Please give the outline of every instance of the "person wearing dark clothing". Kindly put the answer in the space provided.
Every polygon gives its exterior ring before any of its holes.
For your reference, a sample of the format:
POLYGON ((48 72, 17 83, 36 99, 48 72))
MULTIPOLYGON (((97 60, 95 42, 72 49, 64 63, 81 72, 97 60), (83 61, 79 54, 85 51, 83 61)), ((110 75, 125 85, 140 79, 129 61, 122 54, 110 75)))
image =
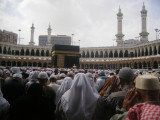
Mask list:
POLYGON ((134 87, 133 84, 134 75, 132 70, 129 68, 124 68, 120 70, 119 75, 120 83, 122 87, 122 91, 115 92, 116 89, 118 88, 117 79, 113 79, 111 82, 110 88, 109 86, 106 92, 103 97, 100 97, 97 103, 96 109, 94 115, 93 114, 92 120, 107 120, 111 118, 116 112, 116 106, 122 107, 124 98, 128 90, 129 90, 134 87))
POLYGON ((10 109, 9 120, 41 120, 39 119, 48 120, 54 120, 54 112, 52 108, 48 103, 44 97, 43 96, 44 94, 43 89, 41 85, 37 83, 33 83, 29 88, 26 94, 27 95, 25 95, 17 100, 16 101, 11 107, 10 109))
POLYGON ((25 94, 25 86, 21 83, 22 79, 22 75, 18 73, 16 74, 14 74, 13 79, 12 81, 11 79, 11 81, 4 84, 4 86, 2 86, 2 90, 4 98, 11 104, 9 105, 12 105, 16 99, 17 99, 23 95, 25 94))

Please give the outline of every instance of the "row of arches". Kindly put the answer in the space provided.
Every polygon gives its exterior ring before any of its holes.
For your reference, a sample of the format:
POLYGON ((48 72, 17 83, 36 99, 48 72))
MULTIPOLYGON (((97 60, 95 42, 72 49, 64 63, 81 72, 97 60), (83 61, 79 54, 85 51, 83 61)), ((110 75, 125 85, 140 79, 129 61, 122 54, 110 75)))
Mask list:
POLYGON ((19 62, 13 61, 1 61, 1 66, 10 66, 15 67, 13 66, 20 67, 24 67, 22 66, 31 67, 46 67, 44 68, 48 67, 49 63, 45 62, 44 63, 38 62, 27 62, 23 61, 25 62, 17 61, 19 62))
POLYGON ((22 48, 21 50, 11 50, 10 46, 8 49, 5 47, 2 49, 1 45, 0 47, 0 54, 16 55, 27 56, 48 56, 46 57, 51 56, 51 52, 49 50, 43 51, 45 50, 39 50, 37 49, 38 50, 30 49, 32 50, 26 49, 26 50, 22 48))
POLYGON ((94 51, 96 52, 92 51, 91 52, 87 51, 82 51, 81 53, 81 57, 84 58, 117 58, 130 57, 134 57, 147 56, 160 54, 160 46, 157 48, 155 45, 152 50, 152 47, 149 47, 149 50, 148 48, 135 50, 134 51, 124 50, 125 51, 121 50, 116 50, 112 51, 114 50, 106 51, 94 51))
POLYGON ((86 64, 88 63, 84 64, 82 64, 79 66, 83 69, 120 69, 124 67, 131 67, 133 69, 158 69, 160 67, 157 61, 152 62, 154 63, 148 62, 141 62, 127 63, 117 63, 103 64, 99 63, 101 64, 86 64))

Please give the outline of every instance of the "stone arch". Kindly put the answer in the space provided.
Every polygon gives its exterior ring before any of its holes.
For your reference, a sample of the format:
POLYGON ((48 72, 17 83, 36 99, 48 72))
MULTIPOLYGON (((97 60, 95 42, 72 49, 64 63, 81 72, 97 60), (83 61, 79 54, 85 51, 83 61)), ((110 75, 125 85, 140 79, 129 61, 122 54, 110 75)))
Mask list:
POLYGON ((94 52, 92 50, 91 54, 91 58, 94 58, 94 52))
POLYGON ((17 63, 17 67, 21 67, 21 62, 19 60, 17 63))
POLYGON ((142 69, 142 63, 140 61, 138 64, 139 69, 142 69))
POLYGON ((154 48, 154 55, 157 55, 157 49, 155 45, 154 48))
POLYGON ((89 52, 87 50, 86 58, 89 58, 89 52))
POLYGON ((37 63, 35 62, 33 62, 33 67, 36 67, 37 65, 37 63))
POLYGON ((49 50, 46 51, 46 55, 48 58, 49 54, 49 50))
POLYGON ((44 56, 44 50, 41 51, 41 56, 44 56))
POLYGON ((134 57, 134 53, 132 52, 130 52, 130 57, 134 57))
POLYGON ((11 50, 9 46, 8 50, 8 54, 11 55, 11 50))
POLYGON ((114 53, 114 57, 117 58, 118 56, 118 54, 117 49, 114 53))
POLYGON ((93 69, 93 64, 90 64, 90 69, 93 69))
POLYGON ((114 52, 110 51, 109 56, 111 58, 113 58, 113 53, 114 52))
POLYGON ((128 50, 125 50, 124 57, 128 57, 128 50))
POLYGON ((120 50, 119 57, 122 58, 123 56, 123 54, 122 50, 120 50))
POLYGON ((145 48, 146 49, 145 52, 145 56, 148 56, 148 50, 149 49, 145 48))
POLYGON ((6 66, 6 62, 4 61, 2 61, 1 64, 2 66, 6 66))
POLYGON ((21 51, 21 55, 25 56, 24 55, 24 49, 22 47, 21 51))
POLYGON ((103 58, 103 51, 100 51, 100 58, 103 58))
POLYGON ((153 66, 154 69, 158 69, 158 62, 156 61, 154 61, 153 66))
POLYGON ((7 63, 7 66, 11 66, 11 62, 9 60, 7 63))
POLYGON ((3 49, 3 54, 7 54, 7 50, 5 46, 3 49))
POLYGON ((84 64, 82 64, 82 69, 84 69, 84 64))
POLYGON ((151 61, 147 62, 148 69, 151 69, 151 63, 150 62, 151 61))
POLYGON ((137 57, 137 50, 135 50, 135 57, 137 57))
POLYGON ((96 51, 95 56, 95 58, 98 58, 98 51, 96 51))
POLYGON ((39 56, 39 50, 37 48, 36 52, 36 56, 39 56))
POLYGON ((12 63, 12 66, 16 66, 16 62, 14 60, 12 63))
POLYGON ((47 68, 45 67, 47 67, 47 63, 45 61, 43 64, 43 67, 47 68))
POLYGON ((140 49, 138 49, 138 56, 140 56, 140 49))
POLYGON ((29 56, 30 54, 30 52, 28 48, 26 51, 26 56, 29 56))
POLYGON ((108 58, 108 52, 106 51, 105 50, 104 57, 108 58))
POLYGON ((30 62, 28 62, 28 66, 31 67, 32 67, 32 63, 30 62))
POLYGON ((35 52, 34 54, 34 49, 32 49, 31 52, 31 56, 34 56, 35 52))
POLYGON ((149 52, 150 50, 149 55, 152 55, 152 48, 150 46, 150 48, 149 52))
POLYGON ((147 69, 147 65, 145 61, 143 63, 143 69, 147 69))
POLYGON ((42 67, 42 63, 39 62, 38 65, 38 67, 42 67))
POLYGON ((135 61, 134 65, 134 69, 137 69, 137 63, 135 61))
POLYGON ((27 66, 27 62, 23 62, 23 66, 27 66))
POLYGON ((142 47, 142 51, 141 55, 144 56, 144 49, 142 47))
POLYGON ((15 53, 14 49, 13 51, 12 49, 12 55, 16 54, 15 53))
POLYGON ((19 55, 19 50, 16 50, 15 53, 15 55, 19 55))

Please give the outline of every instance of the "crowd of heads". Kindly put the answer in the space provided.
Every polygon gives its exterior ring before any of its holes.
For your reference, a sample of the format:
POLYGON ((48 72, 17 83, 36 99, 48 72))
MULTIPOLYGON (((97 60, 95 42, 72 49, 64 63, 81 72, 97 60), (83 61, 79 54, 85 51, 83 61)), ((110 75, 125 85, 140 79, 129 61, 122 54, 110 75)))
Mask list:
MULTIPOLYGON (((14 67, 0 67, 0 120, 6 120, 33 119, 42 119, 42 118, 50 120, 50 119, 61 120, 86 120, 121 119, 136 119, 141 118, 150 117, 145 110, 146 105, 148 110, 149 109, 154 106, 156 110, 160 111, 160 71, 156 70, 134 70, 128 67, 123 68, 119 70, 85 69, 51 68, 36 68, 14 67), (38 114, 31 114, 27 117, 23 116, 27 113, 24 113, 31 110, 38 114), (120 110, 125 109, 127 113, 123 112, 122 111, 120 115, 117 111, 117 106, 120 110), (141 113, 136 113, 138 106, 140 110, 141 108, 141 113), (145 114, 140 116, 132 114, 145 114), (142 111, 142 107, 144 108, 142 111)), ((160 113, 155 112, 155 118, 160 118, 160 113)))

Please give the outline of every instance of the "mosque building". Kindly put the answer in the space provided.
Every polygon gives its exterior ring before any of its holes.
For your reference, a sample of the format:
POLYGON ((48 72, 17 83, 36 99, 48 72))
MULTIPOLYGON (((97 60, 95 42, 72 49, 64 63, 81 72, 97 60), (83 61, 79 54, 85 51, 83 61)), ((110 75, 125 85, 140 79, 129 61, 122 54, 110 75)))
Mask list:
MULTIPOLYGON (((122 24, 123 14, 120 8, 119 9, 117 15, 117 31, 116 38, 117 46, 97 47, 92 47, 80 48, 80 52, 81 56, 80 61, 80 68, 93 69, 118 69, 124 67, 130 67, 134 69, 156 69, 160 68, 160 39, 155 40, 153 41, 149 41, 148 38, 149 33, 147 31, 147 11, 144 4, 143 4, 141 12, 142 26, 142 30, 140 34, 139 32, 140 37, 140 41, 136 39, 124 40, 124 36, 125 36, 122 31, 122 24)), ((13 38, 12 36, 9 40, 4 32, 0 31, 0 65, 3 66, 14 66, 43 67, 51 67, 51 57, 52 45, 57 44, 62 44, 67 45, 71 44, 71 37, 69 36, 65 36, 61 35, 59 36, 51 35, 51 29, 50 24, 48 30, 48 35, 43 35, 39 36, 39 46, 34 45, 34 32, 35 28, 33 23, 32 25, 31 30, 31 37, 30 41, 28 45, 23 45, 15 44, 15 39, 17 36, 15 33, 13 38), (61 39, 59 43, 57 38, 61 39), (14 41, 14 42, 10 42, 10 41, 14 41)), ((10 34, 9 32, 8 35, 10 34)))

